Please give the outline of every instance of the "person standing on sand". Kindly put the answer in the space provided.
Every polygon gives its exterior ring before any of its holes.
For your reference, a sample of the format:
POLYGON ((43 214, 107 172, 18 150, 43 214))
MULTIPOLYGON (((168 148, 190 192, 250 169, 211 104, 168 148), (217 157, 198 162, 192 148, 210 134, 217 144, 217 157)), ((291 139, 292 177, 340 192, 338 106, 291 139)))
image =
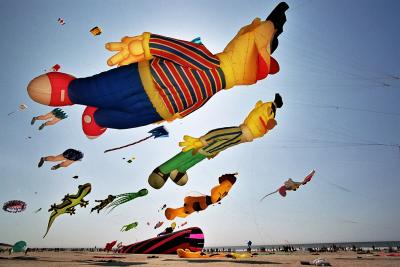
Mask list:
POLYGON ((40 162, 39 160, 38 167, 42 167, 45 161, 49 161, 53 162, 62 161, 62 162, 52 167, 51 170, 55 170, 61 167, 67 167, 73 163, 77 161, 79 161, 83 158, 84 154, 80 151, 71 148, 66 150, 61 154, 56 156, 51 156, 41 157, 40 162))

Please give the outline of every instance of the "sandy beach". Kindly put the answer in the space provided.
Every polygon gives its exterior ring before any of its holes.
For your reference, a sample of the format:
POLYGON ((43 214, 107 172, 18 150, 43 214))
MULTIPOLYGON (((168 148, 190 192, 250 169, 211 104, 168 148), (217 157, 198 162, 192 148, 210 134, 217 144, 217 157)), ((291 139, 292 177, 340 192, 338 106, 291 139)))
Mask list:
POLYGON ((321 253, 318 255, 313 255, 307 252, 282 253, 270 254, 260 254, 248 259, 230 259, 226 258, 216 259, 182 259, 175 255, 154 255, 132 254, 120 254, 96 252, 32 252, 25 256, 23 253, 15 253, 11 255, 4 253, 0 254, 0 267, 19 266, 33 266, 37 267, 64 266, 138 266, 142 265, 147 266, 242 266, 302 266, 300 261, 311 261, 317 258, 325 258, 333 266, 384 266, 391 267, 400 266, 400 257, 383 256, 378 254, 368 254, 360 255, 354 252, 321 253), (148 258, 152 256, 156 256, 153 258, 148 258))

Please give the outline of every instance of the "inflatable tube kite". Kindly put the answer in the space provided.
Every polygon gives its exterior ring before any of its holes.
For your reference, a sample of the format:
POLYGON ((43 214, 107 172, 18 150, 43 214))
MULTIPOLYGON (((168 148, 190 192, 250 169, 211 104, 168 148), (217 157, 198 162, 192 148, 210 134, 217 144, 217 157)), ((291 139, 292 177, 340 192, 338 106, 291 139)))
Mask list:
POLYGON ((150 254, 176 254, 177 249, 189 249, 192 251, 201 251, 204 246, 204 235, 201 229, 197 227, 190 228, 153 238, 129 245, 124 246, 118 250, 118 253, 150 254))

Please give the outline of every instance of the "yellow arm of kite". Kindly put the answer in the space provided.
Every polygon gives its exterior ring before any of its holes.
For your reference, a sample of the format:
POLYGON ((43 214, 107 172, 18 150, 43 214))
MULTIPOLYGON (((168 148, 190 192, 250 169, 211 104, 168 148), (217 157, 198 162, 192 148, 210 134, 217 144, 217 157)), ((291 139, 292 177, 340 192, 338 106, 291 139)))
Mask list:
POLYGON ((110 51, 116 52, 116 54, 111 57, 106 61, 109 66, 115 66, 113 65, 121 66, 146 60, 149 60, 151 57, 149 50, 148 44, 150 33, 142 33, 144 34, 132 37, 126 36, 122 38, 120 42, 110 42, 105 45, 106 49, 110 51))
POLYGON ((193 149, 194 151, 195 152, 196 152, 201 148, 205 146, 206 144, 204 141, 199 138, 192 137, 188 135, 186 135, 183 137, 184 141, 180 142, 179 141, 179 146, 182 147, 182 151, 185 152, 186 152, 193 149))
POLYGON ((257 75, 259 64, 259 57, 263 59, 265 63, 269 66, 270 62, 270 43, 272 40, 276 31, 272 22, 270 21, 263 21, 259 18, 255 18, 252 23, 241 28, 235 37, 231 40, 222 53, 216 55, 221 60, 221 67, 223 70, 227 80, 227 84, 226 88, 228 89, 236 85, 247 85, 254 84, 257 80, 257 75))

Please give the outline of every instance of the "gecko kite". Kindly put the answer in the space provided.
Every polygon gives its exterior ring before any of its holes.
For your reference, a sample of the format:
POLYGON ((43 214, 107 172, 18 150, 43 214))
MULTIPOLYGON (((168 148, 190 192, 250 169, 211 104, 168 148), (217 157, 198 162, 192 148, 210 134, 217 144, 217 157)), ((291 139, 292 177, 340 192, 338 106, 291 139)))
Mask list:
POLYGON ((46 232, 43 238, 46 236, 49 230, 55 219, 59 216, 63 214, 68 213, 71 215, 75 214, 75 206, 80 205, 81 207, 85 207, 87 206, 89 202, 84 200, 83 198, 91 192, 91 185, 90 183, 86 183, 86 184, 78 186, 78 190, 77 194, 73 195, 66 194, 62 201, 64 201, 60 204, 53 204, 48 211, 52 212, 50 216, 46 232))
POLYGON ((184 198, 184 203, 183 207, 177 208, 176 209, 170 208, 165 209, 165 215, 168 220, 173 220, 177 217, 185 218, 189 215, 194 212, 198 212, 206 209, 210 205, 215 204, 219 202, 226 196, 227 196, 234 183, 236 182, 236 173, 234 174, 226 174, 219 177, 219 185, 218 185, 211 189, 211 195, 207 195, 195 197, 193 196, 188 196, 184 198))
POLYGON ((218 155, 222 151, 230 147, 247 142, 252 142, 254 139, 262 137, 275 127, 277 124, 275 117, 277 109, 282 107, 283 103, 280 94, 275 94, 275 98, 273 102, 266 102, 258 101, 253 109, 248 115, 241 125, 232 127, 227 127, 215 129, 200 137, 196 138, 186 135, 183 137, 184 141, 179 143, 179 146, 183 147, 182 151, 155 169, 149 177, 148 182, 153 188, 158 189, 162 187, 169 177, 177 184, 181 186, 185 185, 189 179, 186 171, 206 158, 211 159, 218 155))
POLYGON ((283 186, 282 186, 278 189, 277 190, 266 195, 262 198, 261 197, 260 202, 264 200, 267 197, 278 192, 283 197, 285 197, 287 193, 285 192, 288 191, 295 191, 302 185, 308 184, 307 183, 311 180, 315 173, 315 170, 312 170, 303 180, 302 182, 295 182, 290 178, 286 181, 285 181, 283 186))
POLYGON ((33 79, 28 86, 28 93, 32 100, 41 104, 51 106, 86 105, 82 118, 82 128, 87 137, 93 139, 103 134, 107 128, 124 129, 133 128, 163 121, 169 121, 186 116, 203 106, 208 100, 221 90, 243 85, 251 85, 279 71, 279 64, 271 55, 278 46, 278 36, 282 33, 286 18, 285 13, 289 6, 283 1, 270 14, 265 21, 256 17, 249 25, 243 26, 221 53, 213 54, 201 43, 184 41, 147 32, 137 36, 122 38, 120 42, 107 43, 106 48, 117 53, 107 60, 107 65, 119 67, 85 78, 76 78, 68 74, 57 72, 46 73, 33 79))

